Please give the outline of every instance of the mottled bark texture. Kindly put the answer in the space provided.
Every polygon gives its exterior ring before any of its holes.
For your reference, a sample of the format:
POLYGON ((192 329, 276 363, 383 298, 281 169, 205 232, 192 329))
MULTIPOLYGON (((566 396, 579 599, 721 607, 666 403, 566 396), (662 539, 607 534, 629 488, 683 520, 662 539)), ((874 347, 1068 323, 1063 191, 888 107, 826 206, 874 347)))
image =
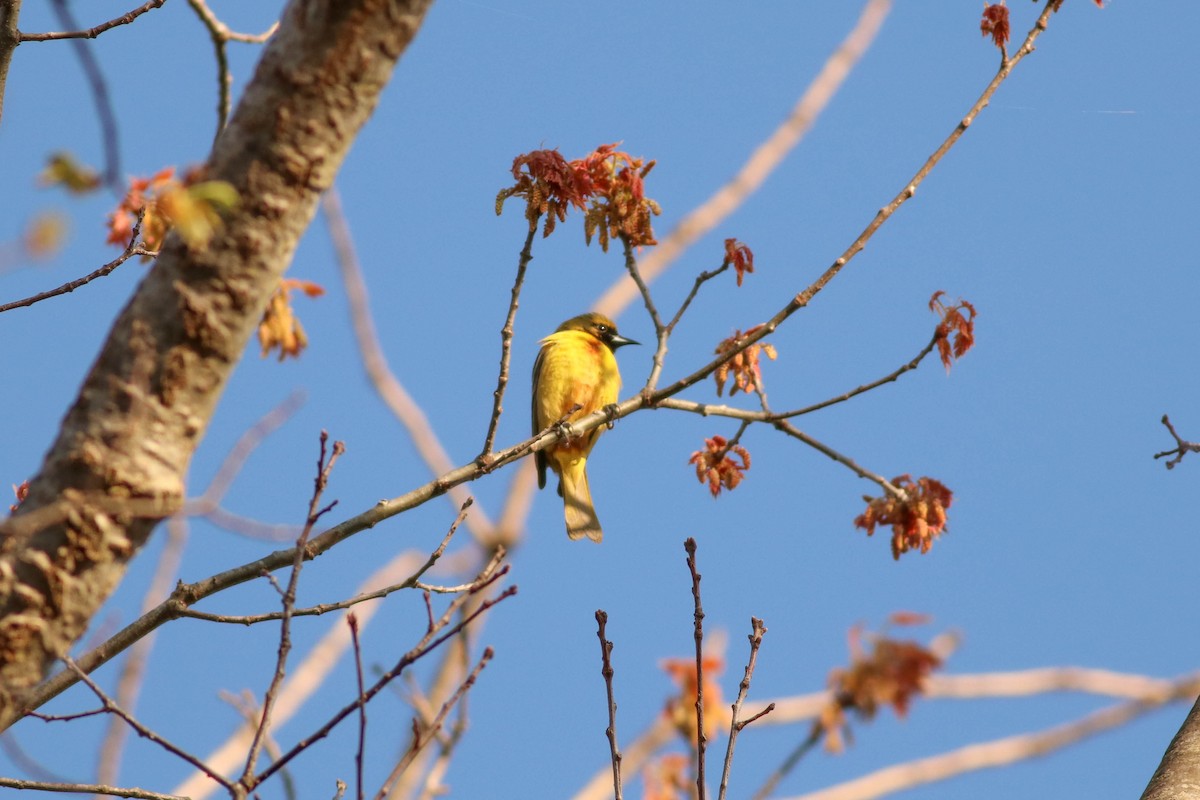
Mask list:
POLYGON ((74 642, 123 576, 127 563, 159 520, 182 499, 186 469, 222 392, 325 189, 329 187, 354 137, 372 112, 396 62, 414 36, 432 0, 292 0, 228 126, 218 138, 208 163, 208 177, 231 182, 242 199, 221 233, 203 253, 189 252, 175 236, 169 239, 157 261, 115 323, 24 502, 0 540, 0 730, 23 714, 22 696, 74 642))
POLYGON ((1200 699, 1198 699, 1168 748, 1142 796, 1142 800, 1194 800, 1200 796, 1200 699))
POLYGON ((18 20, 22 0, 0 0, 0 120, 2 120, 4 98, 8 73, 13 53, 19 42, 18 20))

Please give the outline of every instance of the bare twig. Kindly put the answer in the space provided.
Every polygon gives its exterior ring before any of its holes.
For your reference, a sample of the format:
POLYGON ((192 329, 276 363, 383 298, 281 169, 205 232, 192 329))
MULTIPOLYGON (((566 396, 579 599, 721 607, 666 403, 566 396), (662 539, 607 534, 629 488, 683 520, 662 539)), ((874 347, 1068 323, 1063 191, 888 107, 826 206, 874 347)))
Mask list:
MULTIPOLYGON (((434 475, 444 475, 452 470, 453 463, 435 433, 427 417, 389 368, 374 326, 362 271, 336 188, 332 187, 322 195, 321 209, 328 227, 346 291, 354 333, 368 378, 383 401, 408 432, 418 453, 434 475)), ((477 508, 466 523, 477 540, 483 541, 493 527, 485 512, 477 508)), ((454 483, 446 485, 445 491, 458 507, 470 497, 468 492, 454 483)))
POLYGON ((219 506, 246 461, 262 442, 293 416, 302 406, 306 398, 305 391, 296 390, 264 415, 242 434, 224 459, 203 493, 198 497, 187 501, 184 514, 202 516, 219 506))
POLYGON ((697 727, 696 732, 696 750, 697 762, 696 779, 698 800, 704 800, 706 795, 705 782, 705 758, 707 739, 704 730, 703 687, 703 620, 705 615, 702 609, 700 587, 701 576, 696 567, 696 555, 697 545, 694 538, 690 537, 684 541, 687 554, 687 563, 691 579, 694 608, 694 629, 696 676, 696 694, 695 703, 697 727))
POLYGON ((740 719, 741 710, 750 686, 763 636, 768 631, 761 619, 751 617, 752 632, 748 637, 750 645, 750 654, 739 689, 738 695, 732 706, 730 733, 720 782, 718 800, 726 799, 735 746, 737 737, 743 728, 765 715, 774 710, 774 704, 769 704, 763 709, 744 720, 740 719))
POLYGON ((147 739, 200 770, 229 791, 233 789, 233 784, 210 768, 202 761, 190 753, 165 739, 142 724, 117 704, 67 655, 62 655, 62 660, 97 697, 103 703, 105 710, 120 717, 142 737, 147 739))
MULTIPOLYGON (((249 731, 256 731, 261 714, 261 708, 251 690, 244 689, 240 695, 223 691, 219 693, 220 697, 234 708, 242 718, 249 731)), ((294 776, 287 770, 282 770, 280 776, 284 800, 297 800, 294 776)), ((268 733, 264 738, 264 751, 272 761, 278 758, 281 752, 280 744, 268 733)), ((216 770, 220 768, 209 759, 205 761, 216 770)), ((206 784, 211 787, 212 783, 206 784)))
POLYGON ((610 748, 614 794, 615 800, 622 800, 621 755, 619 748, 615 722, 617 706, 614 695, 613 682, 614 672, 611 662, 612 642, 606 638, 607 613, 599 609, 595 615, 598 625, 597 635, 600 641, 602 660, 602 675, 605 682, 609 722, 606 733, 610 748))
POLYGON ((808 406, 793 410, 774 413, 768 416, 768 420, 792 418, 814 412, 848 400, 896 380, 906 373, 916 369, 925 358, 931 353, 939 338, 936 332, 929 343, 911 360, 887 375, 832 398, 808 406))
MULTIPOLYGON (((685 217, 640 264, 641 274, 646 281, 652 281, 697 240, 731 214, 763 183, 807 132, 840 87, 851 70, 872 42, 890 8, 890 0, 868 0, 855 27, 825 63, 820 72, 807 88, 785 121, 753 153, 734 178, 714 193, 712 197, 685 217)), ((611 286, 596 304, 597 309, 615 318, 636 294, 636 288, 624 279, 611 286)))
POLYGON ((8 788, 49 792, 89 794, 128 798, 139 800, 189 800, 179 795, 166 794, 135 788, 128 788, 97 784, 67 783, 34 781, 0 777, 0 788, 8 788))
POLYGON ((494 652, 491 647, 487 647, 474 668, 452 696, 443 704, 437 716, 427 728, 415 737, 409 748, 393 769, 376 795, 374 800, 383 800, 388 794, 396 779, 407 770, 427 743, 438 735, 449 713, 472 687, 483 669, 494 656, 494 652))
POLYGON ((513 326, 528 265, 532 258, 532 246, 537 228, 536 219, 531 222, 518 262, 517 272, 511 292, 511 298, 505 322, 501 330, 502 349, 496 389, 493 394, 494 402, 480 459, 487 459, 492 450, 496 432, 503 409, 502 403, 509 376, 509 368, 511 357, 511 344, 514 332, 513 326))
POLYGON ((1183 458, 1187 452, 1200 452, 1200 443, 1195 443, 1184 440, 1177 433, 1168 416, 1164 414, 1161 421, 1175 440, 1177 445, 1175 449, 1158 453, 1153 456, 1157 459, 1173 455, 1172 459, 1166 463, 1167 469, 1173 469, 1183 458))
MULTIPOLYGON (((355 756, 356 780, 356 795, 359 800, 363 800, 365 791, 363 777, 365 745, 367 724, 366 711, 366 703, 362 702, 359 706, 359 722, 357 746, 355 756)), ((352 612, 345 617, 352 639, 356 678, 356 683, 360 700, 364 697, 365 687, 357 618, 352 612)))
MULTIPOLYGON (((469 583, 454 587, 429 587, 419 580, 441 557, 472 504, 469 498, 438 546, 419 569, 402 581, 340 601, 322 604, 310 607, 293 609, 290 616, 318 616, 334 611, 350 608, 361 603, 382 598, 402 589, 415 588, 442 593, 456 593, 469 590, 473 584, 469 583)), ((186 608, 179 611, 179 616, 213 622, 247 626, 264 622, 282 619, 283 611, 270 612, 256 615, 223 615, 207 613, 186 608)))
POLYGON ((836 451, 805 433, 784 420, 779 420, 773 424, 779 430, 799 440, 848 468, 856 474, 877 484, 892 496, 902 499, 906 496, 904 492, 882 476, 872 472, 860 466, 852 459, 836 451))
MULTIPOLYGON (((1169 695, 1187 699, 1200 690, 1200 673, 1191 673, 1171 679, 1075 667, 1053 667, 1010 672, 955 675, 931 675, 926 678, 923 694, 927 699, 966 699, 1024 697, 1045 693, 1069 691, 1140 701, 1149 701, 1169 695)), ((774 726, 792 724, 816 718, 832 699, 828 690, 790 697, 777 697, 767 703, 747 703, 746 708, 754 717, 761 717, 761 724, 774 726), (767 708, 775 708, 768 716, 761 716, 767 708)), ((676 736, 675 728, 666 717, 660 717, 625 747, 624 765, 627 770, 637 770, 676 736)), ((611 783, 607 766, 596 772, 573 800, 603 800, 611 783)))
POLYGON ((823 733, 823 729, 818 720, 813 723, 807 736, 788 754, 780 765, 768 777, 760 787, 752 796, 751 800, 764 800, 771 796, 777 786, 821 740, 823 733))
POLYGON ((655 401, 655 407, 691 412, 706 416, 722 416, 750 422, 761 422, 772 423, 776 421, 805 415, 848 400, 896 380, 901 376, 917 368, 920 364, 933 350, 937 340, 936 336, 912 359, 885 376, 823 401, 799 408, 785 411, 756 411, 726 405, 705 403, 675 398, 666 398, 655 401))
MULTIPOLYGON (((142 604, 142 614, 159 603, 168 595, 177 575, 188 536, 186 520, 179 516, 169 518, 167 525, 168 535, 151 582, 142 604)), ((144 678, 146 666, 156 637, 153 633, 138 641, 131 649, 122 668, 116 691, 116 702, 130 711, 135 710, 144 678)), ((100 784, 112 784, 116 782, 128 728, 114 717, 110 722, 98 754, 96 779, 100 784)))
MULTIPOLYGON (((336 713, 313 733, 303 739, 247 784, 248 789, 259 785, 315 742, 327 736, 339 723, 356 710, 361 704, 369 701, 412 664, 466 628, 474 619, 488 611, 491 607, 516 594, 517 588, 513 586, 485 600, 457 623, 450 625, 450 620, 474 593, 461 595, 452 602, 434 630, 428 632, 416 646, 402 656, 395 666, 387 671, 359 697, 336 713)), ((475 591, 482 591, 507 572, 507 567, 496 569, 504 554, 500 551, 481 575, 475 591)))
POLYGON ((235 33, 228 28, 207 6, 204 0, 187 0, 208 31, 214 46, 218 77, 218 102, 217 106, 218 120, 216 133, 219 134, 224 129, 231 110, 231 98, 232 76, 228 65, 227 46, 229 41, 235 41, 251 43, 262 43, 271 37, 279 27, 278 21, 271 25, 266 32, 256 35, 235 33))
MULTIPOLYGON (((102 133, 102 140, 105 158, 104 183, 113 191, 119 195, 123 193, 121 181, 120 155, 116 119, 107 85, 99 65, 87 43, 80 39, 72 39, 71 45, 80 61, 93 96, 102 133)), ((73 30, 78 27, 65 0, 51 0, 54 12, 64 26, 73 30)))
POLYGON ((135 255, 152 257, 157 256, 156 252, 146 250, 138 241, 142 217, 140 213, 134 225, 130 239, 124 251, 116 258, 89 274, 66 283, 54 289, 25 298, 0 305, 0 313, 20 307, 27 307, 44 300, 72 292, 92 281, 108 275, 135 255))
MULTIPOLYGON (((273 715, 274 725, 277 730, 294 716, 326 681, 343 655, 351 648, 349 629, 345 624, 335 624, 330 627, 293 671, 280 693, 273 715)), ((205 757, 206 763, 226 774, 244 764, 246 750, 256 727, 256 723, 240 727, 205 757)), ((378 587, 396 582, 419 568, 428 554, 406 552, 399 555, 366 579, 358 589, 358 593, 368 593, 378 587)), ((196 773, 174 788, 173 792, 199 800, 212 792, 214 787, 202 774, 196 773)), ((356 605, 355 613, 359 620, 360 633, 367 628, 376 613, 384 608, 380 599, 356 605)))
POLYGON ((939 781, 968 772, 1003 766, 1047 754, 1128 722, 1168 703, 1192 698, 1196 688, 1195 683, 1186 683, 1155 697, 1119 703, 1080 718, 1072 722, 1038 731, 967 746, 938 755, 888 767, 836 786, 797 797, 792 800, 865 800, 939 781))
POLYGON ((286 662, 291 650, 290 629, 299 577, 303 567, 306 545, 313 528, 319 519, 331 506, 322 509, 319 505, 331 472, 339 457, 345 451, 341 441, 335 441, 331 451, 327 451, 328 435, 326 431, 320 433, 320 444, 314 488, 310 499, 305 526, 297 541, 289 581, 283 596, 279 643, 275 670, 263 700, 261 718, 249 750, 240 783, 248 789, 267 730, 271 723, 271 713, 286 672, 286 662))
POLYGON ((67 39, 92 39, 113 28, 133 22, 137 17, 148 11, 159 8, 164 4, 165 0, 147 0, 149 1, 125 14, 93 27, 85 30, 74 30, 59 32, 35 33, 20 33, 20 42, 40 42, 67 39))

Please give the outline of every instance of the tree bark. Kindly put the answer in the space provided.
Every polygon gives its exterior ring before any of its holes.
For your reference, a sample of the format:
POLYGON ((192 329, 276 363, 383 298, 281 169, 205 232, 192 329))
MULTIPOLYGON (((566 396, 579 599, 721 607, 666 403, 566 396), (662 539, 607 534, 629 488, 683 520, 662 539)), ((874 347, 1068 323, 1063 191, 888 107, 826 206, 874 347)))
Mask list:
POLYGON ((0 121, 2 121, 4 100, 7 78, 12 56, 19 43, 18 21, 22 0, 0 0, 0 121))
POLYGON ((356 134, 371 114, 396 62, 415 35, 432 0, 292 0, 228 126, 217 139, 207 165, 207 178, 228 181, 237 189, 241 202, 204 252, 192 252, 175 236, 170 236, 157 261, 118 318, 17 514, 0 528, 0 731, 24 714, 22 697, 85 630, 89 620, 122 578, 128 562, 158 522, 182 502, 186 470, 220 396, 325 189, 329 187, 356 134))
POLYGON ((1192 800, 1200 796, 1200 699, 1198 699, 1169 746, 1140 800, 1192 800))

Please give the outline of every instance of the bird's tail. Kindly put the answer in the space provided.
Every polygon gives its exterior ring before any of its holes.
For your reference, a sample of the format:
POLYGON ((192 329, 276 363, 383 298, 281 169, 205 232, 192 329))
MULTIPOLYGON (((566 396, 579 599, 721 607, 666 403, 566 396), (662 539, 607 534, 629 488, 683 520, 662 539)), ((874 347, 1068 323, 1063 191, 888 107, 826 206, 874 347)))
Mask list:
POLYGON ((586 473, 586 459, 580 458, 562 464, 560 487, 564 502, 565 521, 568 535, 571 540, 576 540, 586 537, 596 542, 600 542, 604 536, 593 505, 586 473))

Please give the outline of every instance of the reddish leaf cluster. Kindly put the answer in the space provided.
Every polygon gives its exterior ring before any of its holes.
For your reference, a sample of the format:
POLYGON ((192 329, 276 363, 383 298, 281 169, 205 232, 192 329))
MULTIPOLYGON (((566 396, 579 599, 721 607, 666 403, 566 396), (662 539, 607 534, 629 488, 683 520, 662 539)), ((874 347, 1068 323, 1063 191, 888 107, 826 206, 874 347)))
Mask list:
POLYGON ((108 216, 108 243, 124 247, 130 242, 138 215, 142 214, 141 236, 146 249, 159 250, 168 232, 174 228, 190 249, 202 250, 221 227, 221 214, 237 205, 237 191, 225 181, 205 181, 201 169, 189 170, 182 180, 174 178, 174 167, 166 167, 150 178, 134 178, 130 180, 129 189, 116 210, 108 216))
POLYGON ((750 457, 747 449, 738 444, 730 445, 724 437, 717 435, 705 440, 705 449, 696 451, 691 455, 688 463, 695 465, 698 480, 702 483, 707 482, 714 498, 718 495, 722 487, 731 491, 744 479, 744 471, 750 469, 750 457), (740 457, 740 464, 731 455, 740 457))
POLYGON ((1009 9, 1002 2, 985 6, 980 26, 982 36, 991 36, 995 46, 1003 50, 1009 41, 1010 35, 1009 9))
POLYGON ((745 273, 753 273, 753 253, 747 245, 732 238, 726 238, 725 243, 725 258, 722 266, 732 265, 735 270, 737 277, 737 285, 741 287, 745 273))
POLYGON ((526 215, 531 231, 535 229, 540 216, 546 216, 542 235, 547 236, 554 230, 557 222, 565 220, 568 207, 572 205, 583 210, 593 191, 589 175, 574 162, 568 163, 556 149, 543 149, 520 155, 513 162, 512 173, 516 183, 498 193, 496 200, 496 214, 500 215, 505 199, 518 195, 526 199, 526 215))
POLYGON ((868 505, 866 511, 854 520, 855 526, 866 530, 868 536, 872 536, 877 525, 892 526, 892 552, 895 559, 911 549, 926 553, 931 549, 933 540, 947 530, 947 510, 952 502, 952 492, 937 480, 925 476, 914 482, 908 474, 893 479, 892 483, 904 493, 903 499, 888 494, 878 498, 863 496, 868 505))
POLYGON ((570 205, 585 211, 585 233, 588 244, 597 233, 602 248, 607 249, 610 238, 625 237, 635 246, 656 245, 650 219, 661 212, 660 206, 644 195, 644 179, 655 164, 616 150, 617 143, 601 146, 583 158, 567 162, 556 149, 540 150, 518 156, 513 162, 512 173, 517 183, 500 191, 496 199, 496 213, 500 213, 506 198, 520 196, 526 199, 525 215, 532 231, 543 214, 546 218, 542 234, 547 237, 564 218, 570 205))
MULTIPOLYGON (((848 668, 831 670, 829 681, 833 696, 829 704, 822 711, 816 724, 825 736, 825 747, 832 752, 840 752, 845 746, 844 734, 849 732, 845 712, 852 709, 863 721, 872 719, 881 706, 890 705, 899 717, 905 716, 913 698, 922 692, 925 678, 942 664, 942 659, 918 642, 892 639, 880 634, 864 634, 857 625, 849 632, 851 662, 848 668), (862 638, 869 639, 871 652, 864 652, 862 638)), ((915 616, 909 621, 893 618, 896 623, 925 621, 915 616)))
MULTIPOLYGON (((778 354, 772 344, 759 342, 752 345, 734 355, 718 367, 714 373, 718 396, 723 394, 725 384, 732 374, 734 383, 730 391, 731 397, 739 391, 748 393, 761 387, 761 370, 759 362, 760 353, 765 354, 770 360, 775 360, 778 354)), ((735 350, 740 339, 752 335, 762 328, 761 324, 752 327, 743 333, 738 330, 730 337, 720 343, 714 351, 718 356, 735 350)))
MULTIPOLYGON (((694 742, 696 738, 697 669, 695 658, 672 658, 663 660, 660 665, 677 685, 680 692, 668 699, 663 713, 673 724, 686 741, 694 742)), ((721 689, 714 679, 724 668, 723 658, 715 656, 704 656, 702 660, 703 678, 703 707, 706 735, 711 737, 713 732, 727 727, 731 720, 731 710, 724 701, 721 689)))
POLYGON ((261 348, 261 354, 264 358, 272 349, 279 348, 278 360, 283 361, 287 356, 298 357, 308 343, 307 336, 291 305, 291 291, 299 290, 312 299, 324 295, 324 288, 312 282, 296 279, 284 278, 276 291, 271 298, 260 322, 257 333, 261 348))
POLYGON ((945 292, 939 291, 934 293, 929 303, 930 310, 942 317, 935 331, 939 356, 946 369, 950 370, 951 362, 959 358, 971 349, 975 342, 974 335, 974 324, 977 313, 975 308, 971 303, 960 299, 956 305, 946 306, 941 299, 945 292))
POLYGON ((590 208, 585 217, 585 236, 587 244, 595 234, 603 250, 607 251, 610 239, 624 238, 633 246, 651 246, 657 244, 651 223, 651 217, 661 214, 661 208, 657 202, 645 196, 644 179, 655 166, 655 162, 633 157, 616 149, 616 143, 601 146, 582 160, 583 167, 590 176, 595 188, 590 208))
POLYGON ((10 512, 15 513, 22 502, 27 498, 29 491, 29 481, 25 480, 19 485, 13 485, 13 489, 16 500, 16 503, 10 505, 10 512))

